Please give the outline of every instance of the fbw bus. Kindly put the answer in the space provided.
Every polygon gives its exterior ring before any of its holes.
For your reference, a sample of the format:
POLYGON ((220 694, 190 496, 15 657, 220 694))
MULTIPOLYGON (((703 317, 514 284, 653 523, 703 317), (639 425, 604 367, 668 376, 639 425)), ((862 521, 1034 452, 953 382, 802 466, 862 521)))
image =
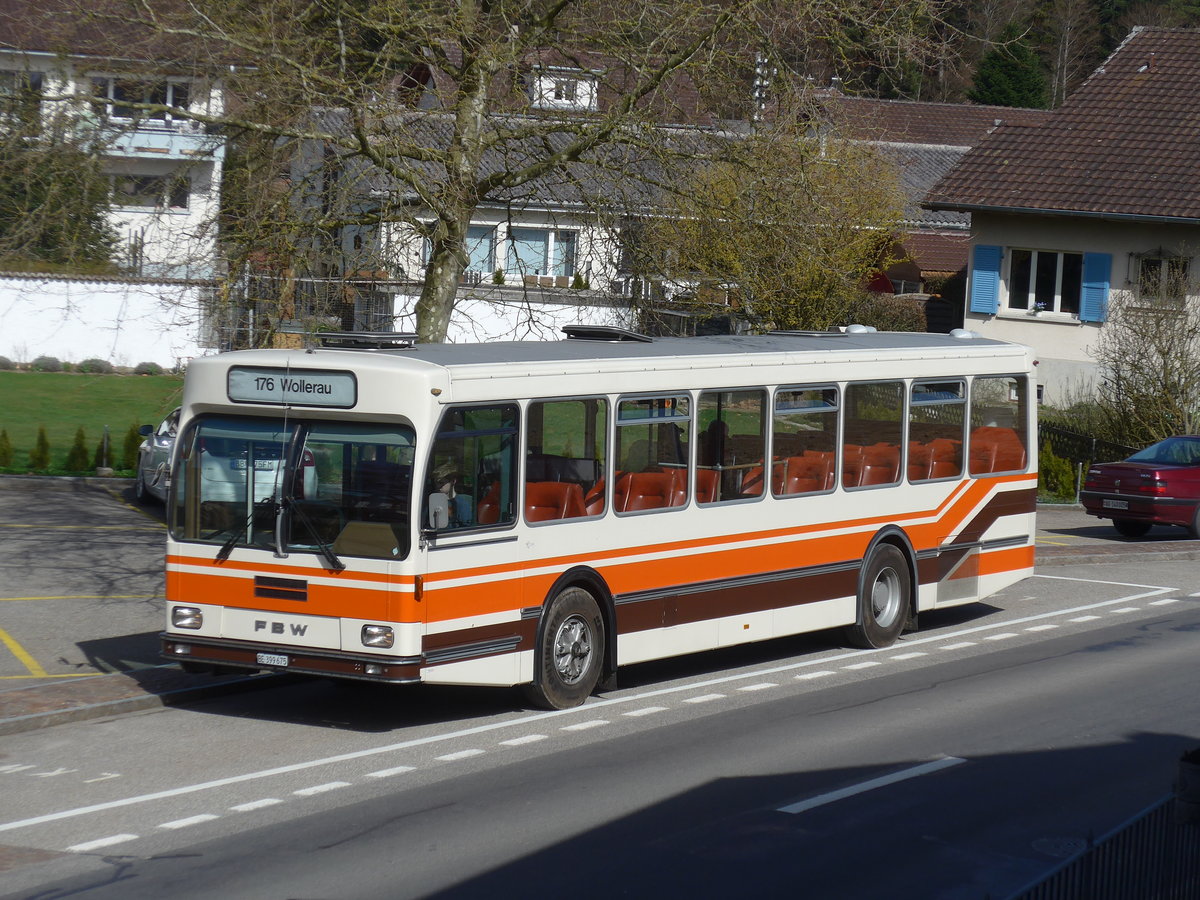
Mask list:
POLYGON ((535 703, 557 709, 581 703, 624 664, 821 629, 844 628, 851 643, 872 649, 889 646, 926 611, 978 600, 1030 574, 1034 562, 1035 454, 1030 350, 970 334, 877 333, 855 326, 838 332, 654 339, 613 329, 574 327, 563 341, 441 345, 380 341, 370 349, 346 334, 319 348, 236 352, 195 360, 187 372, 170 501, 164 655, 190 670, 269 669, 375 681, 524 686, 535 703))

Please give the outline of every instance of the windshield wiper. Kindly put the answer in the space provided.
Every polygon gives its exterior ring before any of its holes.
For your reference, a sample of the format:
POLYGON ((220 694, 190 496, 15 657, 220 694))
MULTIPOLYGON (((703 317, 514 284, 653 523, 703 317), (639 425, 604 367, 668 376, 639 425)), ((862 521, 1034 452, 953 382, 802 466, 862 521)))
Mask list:
POLYGON ((305 527, 309 534, 313 539, 318 549, 332 571, 339 572, 345 569, 345 566, 336 555, 329 544, 325 542, 314 524, 299 504, 292 502, 285 504, 305 527))
POLYGON ((215 558, 220 561, 227 559, 235 545, 246 536, 248 530, 257 514, 275 502, 273 496, 259 501, 252 506, 251 511, 239 529, 230 536, 218 551, 215 558))

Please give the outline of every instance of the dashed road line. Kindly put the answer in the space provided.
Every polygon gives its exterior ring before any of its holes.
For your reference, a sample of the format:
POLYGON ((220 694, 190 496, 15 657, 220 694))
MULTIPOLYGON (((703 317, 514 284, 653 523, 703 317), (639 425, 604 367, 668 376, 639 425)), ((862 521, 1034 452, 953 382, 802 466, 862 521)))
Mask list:
POLYGON ((140 836, 133 834, 116 834, 67 847, 65 852, 85 853, 137 839, 140 836))
POLYGON ((1150 601, 1149 606, 1162 606, 1179 602, 1179 598, 1175 597, 1168 598, 1165 598, 1153 601, 1150 601))
POLYGON ((467 749, 435 757, 437 761, 452 762, 474 757, 484 755, 486 751, 479 749, 467 749))
POLYGON ((944 651, 953 650, 965 649, 970 647, 977 646, 977 642, 971 641, 965 641, 941 646, 939 649, 944 651))
POLYGON ((922 651, 915 651, 897 655, 895 655, 888 658, 894 661, 905 661, 925 656, 928 655, 922 651))
POLYGON ((795 676, 795 680, 813 680, 830 676, 836 674, 835 672, 828 670, 820 670, 815 672, 803 673, 795 676))
POLYGON ((374 778, 385 778, 400 774, 407 773, 416 770, 411 766, 398 766, 366 773, 363 777, 374 778))
POLYGON ((529 734, 523 736, 498 742, 503 746, 520 746, 541 741, 547 739, 547 736, 542 734, 529 734))
POLYGON ((638 717, 647 716, 661 712, 668 711, 668 707, 658 706, 650 706, 628 711, 622 714, 626 717, 638 717))
POLYGON ((1039 632, 1053 630, 1060 627, 1056 624, 1043 624, 1026 628, 1025 631, 1030 632, 1039 632))
POLYGON ((683 702, 691 704, 702 704, 725 698, 726 694, 712 693, 684 699, 683 702))
POLYGON ((1019 636, 1015 633, 1011 632, 1005 632, 986 636, 982 639, 990 641, 999 641, 1019 636))
POLYGON ((341 781, 335 781, 300 789, 294 790, 292 793, 297 796, 305 797, 319 794, 351 786, 349 782, 341 781))
POLYGON ((882 665, 882 663, 876 660, 869 660, 863 662, 847 665, 842 667, 842 669, 855 671, 865 669, 882 665))
POLYGON ((1085 616, 1073 617, 1067 621, 1078 623, 1099 620, 1102 617, 1095 615, 1083 615, 1085 616))
POLYGON ((562 731, 582 731, 604 726, 610 724, 608 720, 602 719, 594 719, 572 724, 561 728, 562 731))
POLYGON ((279 804, 285 801, 278 798, 263 798, 258 800, 240 804, 228 808, 235 812, 249 812, 279 804))
POLYGON ((1124 607, 1117 609, 1111 610, 1111 613, 1116 614, 1122 614, 1140 611, 1140 607, 1124 607))
POLYGON ((762 682, 757 684, 746 685, 738 688, 739 691, 744 692, 753 692, 778 687, 778 684, 774 682, 762 682))
POLYGON ((163 823, 158 826, 160 829, 177 830, 217 819, 220 816, 213 814, 198 814, 186 818, 163 823))

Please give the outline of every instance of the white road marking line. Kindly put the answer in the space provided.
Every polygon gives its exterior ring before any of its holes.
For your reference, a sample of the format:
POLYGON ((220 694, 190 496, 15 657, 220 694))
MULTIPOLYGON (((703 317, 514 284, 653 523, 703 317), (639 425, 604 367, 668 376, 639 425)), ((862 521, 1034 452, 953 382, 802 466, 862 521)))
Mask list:
POLYGON ((626 712, 623 715, 627 717, 641 717, 669 710, 668 707, 658 706, 649 706, 626 712))
POLYGON ((547 736, 542 734, 530 734, 515 738, 498 742, 504 746, 519 746, 541 741, 547 739, 547 736))
POLYGON ((683 702, 691 704, 700 704, 722 699, 726 696, 725 694, 713 693, 684 699, 683 702))
POLYGON ((1179 598, 1172 597, 1157 600, 1149 602, 1149 605, 1154 606, 1161 606, 1179 602, 1179 598))
POLYGON ((966 762, 964 758, 944 757, 939 759, 842 789, 824 794, 779 808, 779 812, 796 814, 866 792, 937 771, 966 762))
MULTIPOLYGON (((272 768, 244 773, 26 818, 0 823, 0 833, 47 823, 268 778, 343 762, 372 757, 506 729, 514 729, 552 718, 578 714, 580 710, 593 710, 597 707, 640 703, 655 697, 665 697, 689 691, 821 665, 826 665, 878 652, 853 650, 818 659, 805 659, 754 672, 720 676, 698 684, 676 685, 611 699, 593 698, 582 707, 537 713, 515 719, 493 722, 272 768)), ((982 633, 1000 626, 1013 627, 1090 610, 1103 609, 1179 590, 1179 588, 1036 573, 1031 578, 1144 589, 1136 593, 1069 609, 1036 614, 1002 623, 973 626, 956 632, 907 640, 909 647, 982 633)))
POLYGON ((384 778, 413 771, 416 770, 411 766, 398 766, 366 773, 364 777, 373 778, 384 778))
POLYGON ((942 646, 937 649, 944 650, 954 650, 963 649, 977 645, 977 642, 971 641, 960 642, 942 646))
POLYGON ((1052 630, 1059 628, 1058 624, 1040 624, 1042 625, 1032 626, 1024 630, 1028 632, 1036 632, 1052 630))
POLYGON ((66 848, 66 852, 73 852, 84 853, 132 840, 137 839, 139 835, 131 834, 117 834, 87 842, 74 845, 66 848))
POLYGON ((844 666, 842 668, 846 670, 859 670, 882 665, 881 662, 874 660, 870 660, 844 666))
POLYGON ((158 827, 164 829, 177 830, 217 819, 220 816, 213 814, 199 814, 193 816, 165 823, 161 823, 158 827))
POLYGON ((779 684, 772 682, 763 682, 739 687, 738 690, 744 692, 752 692, 777 687, 779 684))
POLYGON ((306 797, 351 786, 349 782, 339 781, 336 781, 295 790, 292 793, 297 796, 306 797))
POLYGON ((1085 616, 1074 617, 1068 620, 1071 622, 1084 622, 1097 620, 1102 617, 1095 615, 1083 615, 1085 616))
POLYGON ((486 752, 481 749, 468 749, 439 756, 434 758, 440 761, 453 762, 482 755, 486 752))
POLYGON ((237 812, 247 812, 256 810, 279 804, 284 801, 277 798, 264 798, 259 800, 249 802, 230 807, 229 810, 237 812))
POLYGON ((559 730, 570 731, 580 731, 608 725, 610 721, 602 719, 596 719, 594 720, 588 720, 563 727, 559 730))
POLYGON ((832 671, 826 670, 819 671, 801 674, 795 676, 795 680, 809 680, 818 679, 836 674, 832 671))
POLYGON ((897 655, 889 657, 892 661, 904 661, 925 656, 927 653, 920 651, 916 651, 897 655))
POLYGON ((983 639, 990 641, 997 641, 1011 638, 1019 636, 1016 633, 1008 632, 985 636, 983 639))
POLYGON ((1114 614, 1121 614, 1139 611, 1141 609, 1138 607, 1125 607, 1117 609, 1110 611, 1114 614))

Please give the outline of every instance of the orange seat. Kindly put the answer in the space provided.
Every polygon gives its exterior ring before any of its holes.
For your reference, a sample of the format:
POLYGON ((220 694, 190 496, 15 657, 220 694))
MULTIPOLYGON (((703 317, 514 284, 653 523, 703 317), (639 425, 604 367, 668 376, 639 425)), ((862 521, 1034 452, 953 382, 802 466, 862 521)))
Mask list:
POLYGON ((587 515, 581 486, 573 482, 527 482, 525 489, 525 517, 527 521, 534 522, 580 517, 587 515))
MULTIPOLYGON (((602 477, 596 483, 587 493, 584 499, 585 511, 586 515, 591 516, 603 514, 605 507, 605 482, 602 477)), ((617 473, 619 482, 622 473, 617 473)))
POLYGON ((899 447, 892 444, 880 443, 864 449, 862 473, 859 484, 862 486, 890 484, 897 482, 899 463, 899 447))
POLYGON ((619 512, 625 512, 665 508, 682 505, 686 500, 686 485, 676 485, 677 476, 670 472, 638 472, 625 474, 617 484, 614 494, 614 508, 619 512))
POLYGON ((496 524, 499 519, 500 507, 500 481, 495 481, 488 492, 479 502, 476 513, 477 523, 483 525, 496 524))
POLYGON ((969 462, 971 474, 984 474, 992 472, 1016 471, 1026 468, 1026 453, 1024 445, 1014 429, 1005 427, 982 426, 973 430, 970 441, 969 462))
POLYGON ((720 481, 720 473, 715 469, 698 469, 696 475, 696 494, 698 503, 712 503, 717 501, 720 481))

